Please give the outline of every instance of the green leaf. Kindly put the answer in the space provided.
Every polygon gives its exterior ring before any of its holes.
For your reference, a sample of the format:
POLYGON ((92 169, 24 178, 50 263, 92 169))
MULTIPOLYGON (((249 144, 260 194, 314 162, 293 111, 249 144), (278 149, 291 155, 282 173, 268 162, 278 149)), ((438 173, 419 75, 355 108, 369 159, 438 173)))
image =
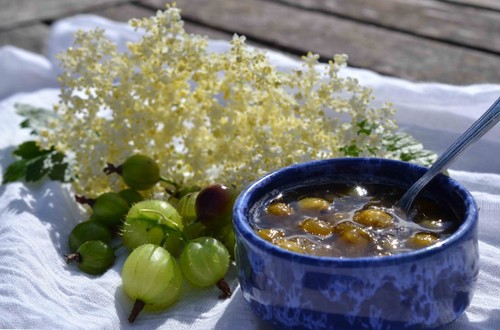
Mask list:
POLYGON ((50 150, 46 150, 40 149, 40 148, 35 141, 28 141, 19 145, 17 149, 13 151, 13 154, 19 156, 24 159, 33 159, 42 155, 46 154, 50 152, 50 150))
MULTIPOLYGON (((3 174, 2 184, 22 180, 23 178, 28 182, 38 181, 47 176, 53 180, 64 181, 70 177, 69 173, 69 167, 66 162, 65 155, 56 151, 52 146, 49 150, 40 148, 36 141, 26 141, 18 146, 13 152, 18 159, 7 167, 3 174)), ((20 115, 27 118, 19 124, 23 128, 32 128, 32 134, 36 134, 42 129, 48 128, 50 123, 58 118, 57 114, 48 109, 35 107, 28 104, 15 104, 16 112, 20 115)))
POLYGON ((65 164, 61 163, 53 165, 48 175, 51 180, 54 180, 63 182, 67 181, 66 178, 66 172, 68 168, 68 164, 64 163, 65 164))
POLYGON ((58 153, 50 152, 52 153, 39 156, 32 159, 23 159, 16 161, 8 166, 4 173, 3 177, 2 184, 18 181, 24 179, 28 182, 34 182, 40 180, 47 176, 52 180, 64 182, 71 180, 71 176, 68 174, 69 170, 69 165, 64 162, 64 155, 58 153), (48 157, 52 157, 52 162, 47 162, 48 157))
POLYGON ((25 176, 26 170, 27 161, 25 160, 18 160, 8 166, 4 172, 2 182, 2 184, 4 184, 17 181, 21 179, 25 176))
POLYGON ((358 129, 357 134, 359 135, 364 134, 368 136, 371 134, 375 125, 374 123, 370 124, 367 119, 360 121, 355 125, 359 128, 358 129))
POLYGON ((31 127, 29 125, 29 119, 26 119, 20 123, 20 127, 23 128, 27 128, 31 127))
POLYGON ((26 181, 30 182, 34 182, 39 180, 43 178, 45 175, 49 173, 50 169, 49 169, 44 166, 45 162, 45 157, 41 157, 34 160, 29 162, 29 163, 26 168, 26 173, 25 177, 26 181))
POLYGON ((398 132, 384 137, 383 144, 386 150, 389 151, 389 158, 398 159, 403 161, 410 162, 428 167, 434 163, 437 158, 436 153, 425 149, 422 144, 410 135, 402 132, 398 132))
POLYGON ((51 159, 52 165, 48 174, 48 175, 51 180, 55 180, 63 182, 65 182, 69 179, 67 177, 68 165, 65 161, 65 155, 59 152, 53 152, 51 156, 51 159))
POLYGON ((51 161, 54 163, 63 163, 65 159, 65 155, 63 153, 59 152, 53 151, 51 155, 51 161))
POLYGON ((339 151, 343 152, 345 156, 358 157, 362 151, 356 144, 354 141, 351 145, 344 146, 339 148, 339 151))
POLYGON ((2 184, 17 181, 24 179, 28 182, 38 181, 47 176, 52 180, 56 180, 64 182, 70 180, 69 167, 66 162, 65 155, 54 150, 54 148, 47 150, 39 148, 35 141, 27 141, 18 146, 18 148, 12 153, 15 155, 22 158, 13 163, 5 170, 2 182, 2 184))
POLYGON ((22 116, 28 118, 22 122, 21 125, 22 128, 32 128, 32 134, 38 134, 39 131, 48 127, 50 122, 57 119, 59 116, 52 111, 48 109, 36 107, 32 106, 33 105, 19 103, 14 105, 18 114, 22 116))

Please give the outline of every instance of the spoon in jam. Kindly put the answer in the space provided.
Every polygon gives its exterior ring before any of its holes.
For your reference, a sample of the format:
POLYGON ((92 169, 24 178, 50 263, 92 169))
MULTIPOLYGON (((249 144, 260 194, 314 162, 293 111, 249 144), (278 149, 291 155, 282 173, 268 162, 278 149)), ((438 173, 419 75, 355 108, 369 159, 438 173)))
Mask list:
POLYGON ((415 198, 424 187, 439 173, 446 169, 469 145, 478 140, 487 132, 499 122, 500 118, 500 98, 498 98, 482 116, 475 122, 452 144, 438 158, 430 168, 425 172, 423 176, 412 185, 395 205, 395 209, 401 211, 405 214, 408 214, 411 206, 415 198))

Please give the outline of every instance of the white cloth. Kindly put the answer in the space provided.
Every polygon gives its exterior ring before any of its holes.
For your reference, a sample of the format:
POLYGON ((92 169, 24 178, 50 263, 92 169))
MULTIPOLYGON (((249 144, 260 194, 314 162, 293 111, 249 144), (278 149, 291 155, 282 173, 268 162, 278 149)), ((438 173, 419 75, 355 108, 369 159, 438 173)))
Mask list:
MULTIPOLYGON (((67 238, 72 228, 84 216, 75 204, 67 186, 54 182, 46 181, 37 184, 15 183, 0 186, 0 328, 89 329, 114 329, 130 327, 126 319, 133 303, 122 293, 120 274, 126 253, 118 249, 118 258, 113 268, 100 277, 88 276, 65 264, 63 254, 67 253, 67 238)), ((397 117, 402 128, 420 139, 427 148, 440 152, 483 112, 500 94, 500 85, 451 86, 433 83, 414 83, 399 79, 384 77, 366 70, 347 68, 343 73, 358 78, 363 85, 373 88, 375 97, 374 105, 390 100, 398 110, 397 117)), ((81 28, 104 27, 109 37, 123 45, 126 40, 137 38, 137 34, 123 24, 92 16, 83 15, 68 18, 54 24, 48 43, 48 56, 44 57, 11 47, 0 48, 0 164, 0 173, 13 161, 11 152, 16 145, 29 138, 28 131, 18 128, 22 118, 15 114, 13 104, 20 102, 48 108, 57 101, 58 95, 56 75, 58 71, 54 58, 56 53, 70 46, 73 32, 81 28)), ((480 239, 481 267, 477 289, 471 305, 462 317, 446 329, 452 330, 465 329, 498 329, 500 325, 500 223, 497 216, 500 212, 500 127, 496 127, 452 166, 451 176, 464 184, 472 192, 480 207, 479 235, 480 239)), ((158 313, 142 313, 134 325, 134 329, 262 329, 266 327, 253 314, 240 292, 233 267, 228 277, 230 285, 235 291, 231 299, 222 301, 217 299, 217 289, 198 290, 187 286, 179 302, 168 310, 158 313)), ((268 52, 271 61, 281 69, 286 70, 297 66, 298 62, 281 54, 268 52)), ((210 49, 215 52, 228 48, 228 41, 210 40, 210 49)))

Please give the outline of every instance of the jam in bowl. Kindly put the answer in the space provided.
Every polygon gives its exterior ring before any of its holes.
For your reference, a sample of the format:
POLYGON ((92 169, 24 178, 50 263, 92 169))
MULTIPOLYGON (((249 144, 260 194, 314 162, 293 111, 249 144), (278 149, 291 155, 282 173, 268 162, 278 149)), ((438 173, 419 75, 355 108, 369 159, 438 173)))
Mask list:
POLYGON ((240 284, 243 295, 258 316, 278 329, 436 329, 452 322, 459 317, 470 304, 479 270, 477 235, 478 210, 473 197, 462 185, 446 175, 438 175, 422 192, 409 215, 400 216, 393 206, 398 197, 427 170, 423 167, 400 161, 370 158, 339 158, 299 164, 284 168, 264 176, 247 187, 236 200, 233 217, 236 240, 236 259, 240 284))

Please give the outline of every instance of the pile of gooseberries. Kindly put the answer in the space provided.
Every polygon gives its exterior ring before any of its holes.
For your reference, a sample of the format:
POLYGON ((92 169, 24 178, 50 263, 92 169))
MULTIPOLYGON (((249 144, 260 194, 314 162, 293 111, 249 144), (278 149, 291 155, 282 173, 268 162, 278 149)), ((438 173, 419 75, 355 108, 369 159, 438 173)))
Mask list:
POLYGON ((132 323, 142 310, 162 310, 175 303, 179 298, 183 284, 183 279, 198 287, 217 286, 221 291, 220 299, 231 297, 231 291, 224 279, 233 256, 235 240, 232 228, 231 214, 236 194, 233 188, 220 184, 213 184, 203 188, 191 187, 182 189, 177 183, 162 178, 158 164, 150 157, 143 155, 133 155, 120 165, 107 164, 104 170, 105 175, 119 174, 128 188, 116 192, 110 191, 93 198, 75 194, 76 201, 92 208, 89 219, 76 225, 71 232, 68 239, 70 253, 65 255, 67 263, 76 262, 80 270, 91 275, 100 275, 112 267, 116 258, 115 251, 120 246, 125 246, 129 253, 125 261, 121 274, 124 293, 135 302, 128 319, 132 323), (142 195, 162 181, 168 184, 167 193, 168 199, 146 198, 142 195))

